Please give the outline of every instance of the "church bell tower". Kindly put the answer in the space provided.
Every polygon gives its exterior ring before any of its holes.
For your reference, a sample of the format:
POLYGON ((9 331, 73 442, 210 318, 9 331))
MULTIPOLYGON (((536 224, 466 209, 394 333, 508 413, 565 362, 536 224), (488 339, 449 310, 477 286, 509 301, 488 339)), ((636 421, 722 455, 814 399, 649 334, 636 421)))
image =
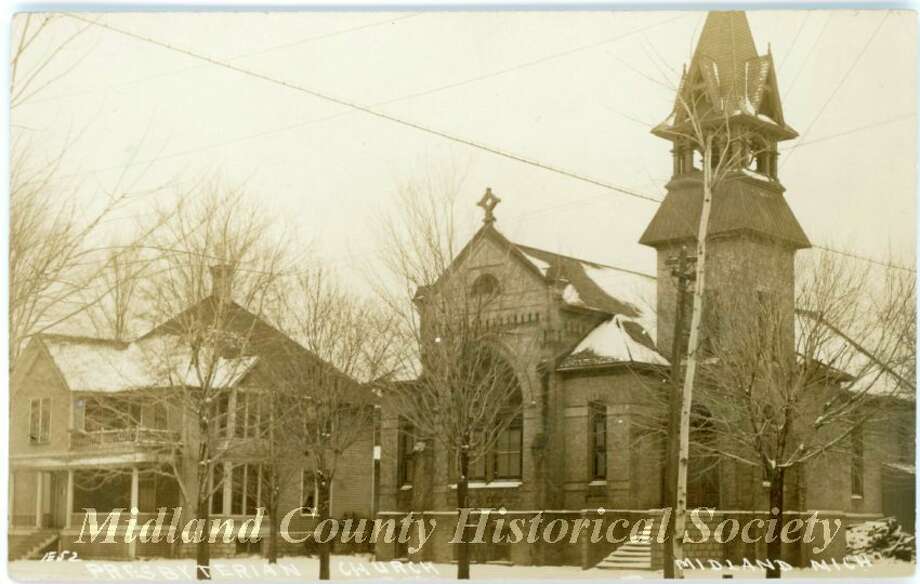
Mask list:
MULTIPOLYGON (((703 201, 703 182, 701 137, 711 136, 715 146, 709 160, 720 169, 713 188, 706 265, 706 311, 739 310, 752 299, 761 302, 768 298, 790 316, 786 334, 792 342, 792 313, 794 301, 794 252, 811 246, 808 239, 784 198, 785 189, 779 178, 778 143, 799 135, 784 120, 772 54, 759 55, 744 11, 709 13, 691 62, 684 70, 674 108, 666 120, 654 128, 651 133, 672 143, 673 175, 666 187, 667 194, 639 241, 657 251, 658 348, 669 354, 674 331, 676 289, 668 259, 678 255, 682 246, 694 253, 703 201), (690 115, 699 122, 693 132, 690 115)), ((704 328, 718 329, 704 313, 704 328)), ((704 336, 719 334, 717 330, 704 331, 704 336)))

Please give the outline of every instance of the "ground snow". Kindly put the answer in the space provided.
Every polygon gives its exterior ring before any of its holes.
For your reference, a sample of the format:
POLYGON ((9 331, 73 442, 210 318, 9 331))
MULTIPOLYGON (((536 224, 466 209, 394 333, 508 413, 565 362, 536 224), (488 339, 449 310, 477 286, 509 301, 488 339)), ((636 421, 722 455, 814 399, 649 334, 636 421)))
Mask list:
MULTIPOLYGON (((193 580, 195 563, 191 560, 158 559, 146 561, 15 561, 8 564, 8 576, 19 581, 180 581, 193 580)), ((375 562, 369 555, 356 556, 333 556, 331 560, 331 576, 333 580, 407 581, 456 580, 456 565, 436 563, 375 562)), ((575 566, 513 566, 493 564, 483 565, 475 564, 470 568, 473 580, 542 580, 565 581, 570 580, 661 579, 661 571, 639 570, 583 570, 575 566)), ((316 579, 318 572, 318 559, 285 557, 273 568, 262 558, 217 559, 211 562, 213 579, 220 581, 300 581, 316 579)), ((782 573, 785 579, 860 577, 906 577, 912 575, 916 566, 912 563, 878 559, 871 568, 845 568, 841 565, 825 570, 797 568, 782 573)), ((763 570, 686 570, 685 577, 692 579, 718 579, 729 573, 735 578, 756 579, 764 577, 763 570)))

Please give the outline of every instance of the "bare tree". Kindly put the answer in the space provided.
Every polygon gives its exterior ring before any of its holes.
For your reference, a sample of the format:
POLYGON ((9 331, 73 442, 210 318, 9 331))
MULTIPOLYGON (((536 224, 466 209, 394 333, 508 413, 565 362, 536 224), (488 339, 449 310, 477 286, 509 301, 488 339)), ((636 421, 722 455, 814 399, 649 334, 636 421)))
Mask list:
MULTIPOLYGON (((157 192, 166 185, 135 191, 146 169, 135 175, 129 172, 129 163, 109 188, 97 189, 92 200, 79 200, 81 184, 62 177, 61 170, 71 151, 94 120, 90 120, 80 131, 66 136, 61 146, 43 150, 38 129, 20 127, 14 115, 35 96, 67 75, 90 53, 90 49, 73 50, 91 25, 77 25, 65 16, 22 13, 14 18, 10 86, 13 119, 11 134, 10 219, 10 366, 14 367, 17 356, 32 337, 86 312, 110 296, 114 289, 98 284, 108 262, 126 263, 117 258, 158 228, 156 222, 137 230, 121 250, 100 244, 100 235, 106 230, 105 223, 140 196, 157 192)), ((126 284, 122 277, 120 287, 126 284)))
MULTIPOLYGON (((239 444, 230 433, 230 398, 237 384, 265 354, 277 351, 278 333, 261 320, 278 300, 280 275, 287 269, 283 243, 274 238, 266 221, 241 191, 227 189, 215 184, 193 203, 187 203, 177 212, 172 212, 154 246, 162 252, 157 263, 157 274, 144 288, 143 298, 155 322, 162 323, 137 342, 158 382, 168 388, 162 398, 183 414, 181 443, 174 448, 170 470, 186 503, 192 506, 194 517, 207 526, 212 494, 223 486, 222 474, 215 470, 239 444)), ((210 552, 206 538, 197 545, 197 579, 210 579, 210 552)))
MULTIPOLYGON (((836 453, 848 457, 862 453, 864 430, 890 407, 890 400, 914 396, 913 380, 898 373, 898 368, 914 357, 914 340, 910 340, 915 312, 912 286, 908 286, 910 297, 879 301, 880 313, 866 298, 868 270, 855 268, 825 254, 799 285, 794 313, 784 299, 762 292, 718 298, 718 335, 711 339, 709 357, 701 367, 700 402, 708 405, 704 420, 697 415, 697 425, 705 424, 712 438, 695 446, 759 471, 770 490, 770 505, 783 517, 786 480, 790 473, 823 455, 836 453)), ((768 558, 782 558, 779 538, 768 544, 768 558)), ((779 566, 767 570, 767 577, 780 577, 779 566)))
MULTIPOLYGON (((503 345, 521 341, 509 327, 499 326, 497 316, 511 299, 502 293, 494 278, 459 269, 453 264, 460 253, 455 247, 456 228, 453 207, 457 184, 428 182, 405 185, 400 192, 401 215, 387 217, 383 224, 383 261, 389 269, 398 292, 384 295, 388 306, 400 321, 402 331, 407 339, 406 370, 416 370, 418 375, 410 382, 388 384, 382 397, 411 427, 418 445, 429 441, 449 457, 457 475, 456 502, 458 509, 466 507, 471 467, 483 464, 501 433, 522 413, 522 397, 514 372, 501 355, 503 345)), ((458 579, 469 579, 470 550, 468 541, 458 544, 458 579)), ((485 229, 492 229, 490 192, 484 200, 488 208, 485 229)), ((471 250, 483 241, 484 230, 468 244, 471 250)))
MULTIPOLYGON (((274 419, 265 454, 272 470, 272 492, 277 494, 283 488, 304 479, 302 475, 285 474, 283 468, 293 460, 300 460, 314 481, 314 498, 311 511, 317 524, 331 516, 331 487, 347 455, 367 457, 372 447, 377 397, 370 383, 390 376, 397 361, 393 355, 396 320, 371 302, 360 298, 346 288, 331 271, 318 267, 299 273, 287 286, 280 319, 286 332, 298 342, 273 371, 273 384, 276 389, 271 403, 274 419)), ((329 579, 330 543, 319 543, 319 579, 329 579)), ((277 497, 273 497, 276 508, 268 513, 272 519, 272 537, 269 560, 276 559, 277 497)))

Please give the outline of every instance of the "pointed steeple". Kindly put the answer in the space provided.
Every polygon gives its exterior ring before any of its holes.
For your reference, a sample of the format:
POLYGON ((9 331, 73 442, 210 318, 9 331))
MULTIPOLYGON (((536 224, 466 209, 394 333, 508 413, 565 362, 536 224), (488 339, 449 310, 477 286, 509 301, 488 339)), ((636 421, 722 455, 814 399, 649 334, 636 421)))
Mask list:
POLYGON ((748 116, 773 127, 767 129, 778 141, 796 137, 797 133, 785 123, 778 90, 772 52, 759 56, 746 15, 743 11, 715 11, 709 13, 690 63, 683 73, 674 109, 667 119, 653 129, 653 133, 669 139, 670 132, 682 124, 686 109, 680 103, 700 103, 695 97, 702 92, 714 115, 748 116))
POLYGON ((750 62, 759 58, 745 12, 741 11, 716 12, 708 14, 689 69, 694 70, 703 67, 714 67, 715 75, 720 97, 741 97, 747 92, 750 62))

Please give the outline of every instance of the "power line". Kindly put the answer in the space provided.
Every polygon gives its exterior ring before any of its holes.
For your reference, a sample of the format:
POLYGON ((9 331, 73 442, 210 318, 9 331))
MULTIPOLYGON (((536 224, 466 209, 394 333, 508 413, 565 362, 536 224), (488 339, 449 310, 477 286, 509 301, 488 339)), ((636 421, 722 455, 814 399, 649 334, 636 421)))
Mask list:
POLYGON ((876 265, 888 268, 901 270, 911 272, 916 272, 917 269, 888 262, 884 262, 870 257, 854 253, 844 251, 816 244, 812 244, 812 247, 818 249, 851 258, 867 262, 876 265))
MULTIPOLYGON (((272 46, 255 51, 228 56, 226 60, 233 61, 306 44, 317 41, 335 37, 345 34, 398 22, 421 16, 426 13, 418 12, 403 15, 396 17, 318 34, 272 46)), ((173 70, 128 81, 114 86, 118 88, 141 84, 151 80, 167 77, 194 70, 204 65, 197 65, 173 70)), ((106 89, 113 86, 103 86, 85 91, 30 100, 29 104, 46 102, 93 94, 97 91, 106 89)))
POLYGON ((790 151, 794 148, 806 146, 849 135, 863 131, 887 125, 907 119, 916 117, 916 113, 909 113, 900 115, 884 120, 852 128, 847 130, 817 138, 804 142, 797 142, 795 146, 790 146, 788 150, 790 151))
POLYGON ((829 12, 827 17, 814 43, 810 47, 802 61, 802 65, 798 70, 787 88, 782 93, 783 98, 787 97, 806 67, 809 58, 822 39, 834 14, 833 12, 829 12))
POLYGON ((372 116, 474 148, 591 184, 610 189, 635 198, 659 202, 660 200, 619 185, 597 179, 558 167, 548 165, 527 157, 493 147, 406 119, 392 115, 352 101, 330 95, 326 93, 248 69, 149 37, 104 23, 96 22, 75 14, 67 14, 71 18, 82 21, 134 39, 167 49, 245 75, 310 95, 316 98, 360 111, 372 116))
MULTIPOLYGON (((862 48, 852 62, 831 93, 822 105, 817 114, 809 125, 799 138, 802 142, 819 120, 828 106, 846 82, 873 41, 884 24, 891 11, 886 11, 878 24, 864 44, 862 48)), ((797 148, 797 143, 786 154, 782 164, 786 164, 791 156, 797 148)))
MULTIPOLYGON (((619 35, 570 49, 481 75, 419 91, 371 104, 369 107, 375 108, 425 96, 503 75, 512 72, 617 41, 630 36, 674 21, 684 16, 680 15, 666 20, 619 35)), ((354 113, 350 110, 322 117, 303 121, 226 140, 163 155, 141 161, 135 161, 126 165, 114 165, 60 176, 65 178, 149 164, 175 158, 183 157, 187 155, 291 130, 309 125, 334 120, 354 113)))
POLYGON ((792 41, 789 47, 785 53, 782 60, 777 67, 777 73, 781 72, 784 64, 793 50, 800 36, 811 13, 811 12, 806 11, 804 16, 792 41))
MULTIPOLYGON (((643 200, 660 203, 660 198, 618 185, 596 179, 492 147, 405 119, 378 111, 370 107, 326 94, 319 91, 241 67, 180 47, 107 24, 90 20, 75 14, 68 14, 67 16, 143 42, 149 43, 196 59, 274 84, 305 93, 319 99, 332 102, 400 125, 513 160, 643 200)), ((887 16, 887 11, 881 22, 867 41, 862 50, 819 112, 818 118, 833 98, 879 31, 887 16)), ((816 248, 881 265, 909 271, 917 271, 911 268, 886 263, 866 257, 823 246, 814 245, 816 248)), ((814 126, 817 118, 810 124, 809 129, 814 126)))

